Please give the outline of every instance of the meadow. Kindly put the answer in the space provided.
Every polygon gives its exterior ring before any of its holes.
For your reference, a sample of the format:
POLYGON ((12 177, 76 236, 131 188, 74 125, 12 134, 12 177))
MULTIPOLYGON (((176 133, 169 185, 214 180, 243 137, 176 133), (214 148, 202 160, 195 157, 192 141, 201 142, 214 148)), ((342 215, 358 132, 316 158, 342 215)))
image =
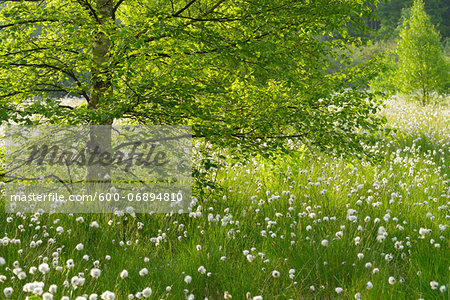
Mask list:
POLYGON ((238 164, 222 161, 222 167, 212 174, 224 189, 210 189, 206 195, 192 200, 190 213, 178 215, 118 213, 114 215, 104 214, 0 214, 0 298, 17 299, 254 299, 450 299, 450 178, 450 107, 448 101, 437 105, 424 107, 401 98, 391 98, 382 113, 388 118, 387 126, 397 129, 393 137, 380 139, 375 146, 367 146, 365 151, 384 154, 384 159, 374 164, 365 159, 346 159, 300 147, 290 156, 280 156, 272 160, 256 158, 238 164))

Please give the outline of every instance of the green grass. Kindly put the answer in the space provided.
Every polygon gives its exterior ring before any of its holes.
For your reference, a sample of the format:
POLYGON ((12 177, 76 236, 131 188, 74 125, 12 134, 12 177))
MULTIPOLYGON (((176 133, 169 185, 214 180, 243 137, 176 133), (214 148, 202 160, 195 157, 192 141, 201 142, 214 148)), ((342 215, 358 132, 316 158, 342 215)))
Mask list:
POLYGON ((450 287, 450 228, 439 228, 450 224, 449 200, 450 130, 448 107, 422 107, 398 99, 390 102, 384 114, 389 118, 389 125, 398 129, 397 138, 392 141, 384 140, 369 151, 379 151, 387 155, 383 162, 373 165, 365 161, 351 161, 331 157, 327 154, 302 151, 270 161, 255 159, 241 166, 230 166, 218 171, 218 179, 224 188, 198 200, 192 209, 195 213, 171 216, 142 214, 119 216, 102 214, 15 215, 1 213, 0 231, 4 242, 0 247, 0 256, 6 260, 0 271, 7 279, 0 284, 1 293, 6 286, 14 289, 12 299, 24 299, 32 294, 21 291, 27 282, 40 281, 45 283, 44 291, 52 284, 59 286, 54 299, 59 299, 64 295, 74 299, 78 296, 102 293, 107 290, 114 292, 117 299, 127 299, 128 294, 135 294, 149 286, 153 291, 152 299, 183 299, 192 294, 198 299, 223 299, 226 291, 236 299, 245 299, 248 292, 253 296, 262 295, 264 299, 348 299, 361 292, 361 299, 448 299, 450 287), (75 288, 62 284, 81 272, 86 279, 84 285, 75 288), (29 274, 29 269, 42 263, 46 256, 49 262, 51 272, 29 274), (15 260, 28 276, 21 281, 13 273, 15 260), (102 272, 99 278, 92 278, 89 274, 96 259, 102 272), (383 242, 376 241, 380 225, 389 233, 383 242), (61 271, 52 266, 52 256, 56 251, 61 271), (419 228, 431 229, 431 233, 421 239, 419 228), (349 209, 355 210, 356 221, 350 221, 347 217, 349 209), (75 267, 69 270, 65 264, 68 259, 74 259, 75 267), (129 278, 121 279, 119 275, 124 268, 129 271, 129 278), (138 271, 146 267, 150 274, 140 277, 138 271), (439 282, 438 290, 431 290, 430 281, 439 282), (42 244, 32 249, 30 242, 42 240, 42 244), (251 263, 244 254, 245 250, 255 257, 251 263), (90 228, 91 221, 99 222, 100 228, 90 228), (78 243, 83 243, 84 250, 74 250, 78 243), (203 265, 208 274, 202 274, 197 270, 203 265), (189 284, 184 281, 186 274, 193 278, 189 284), (397 283, 390 285, 388 280, 392 275, 397 283), (277 279, 271 275, 275 270, 281 274, 277 279), (59 225, 65 230, 60 234, 55 231, 59 225), (392 254, 392 261, 386 261, 385 254, 392 254), (401 242, 402 249, 396 249, 395 241, 401 242), (369 280, 373 285, 372 289, 365 288, 369 280), (344 291, 339 294, 334 290, 340 286, 344 291), (295 269, 293 276, 289 277, 289 269, 295 269), (81 215, 85 222, 75 221, 81 215), (439 291, 440 286, 445 286, 446 292, 439 291), (6 242, 10 238, 21 243, 6 242), (320 245, 326 238, 328 246, 320 245), (364 253, 360 260, 357 253, 364 253), (342 237, 335 236, 341 230, 342 237), (357 236, 360 244, 354 244, 357 236))

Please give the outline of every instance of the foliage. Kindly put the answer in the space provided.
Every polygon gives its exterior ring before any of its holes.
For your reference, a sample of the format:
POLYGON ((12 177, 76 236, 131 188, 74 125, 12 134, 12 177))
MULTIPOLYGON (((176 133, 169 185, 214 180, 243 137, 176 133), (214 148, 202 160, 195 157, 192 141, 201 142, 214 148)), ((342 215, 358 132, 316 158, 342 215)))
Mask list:
MULTIPOLYGON (((413 0, 391 0, 387 1, 382 1, 378 7, 378 22, 380 22, 380 27, 378 31, 377 39, 385 40, 397 38, 398 33, 398 27, 402 22, 402 15, 406 14, 410 7, 413 6, 413 0)), ((450 7, 448 1, 444 0, 429 0, 425 3, 425 10, 430 17, 430 19, 433 24, 437 24, 437 28, 440 32, 444 40, 445 39, 450 37, 450 7)))
MULTIPOLYGON (((365 31, 364 21, 374 13, 361 1, 321 1, 263 0, 253 1, 194 0, 190 1, 84 0, 73 1, 48 0, 44 1, 5 1, 0 13, 0 120, 33 123, 45 122, 74 124, 87 123, 105 124, 119 118, 142 124, 192 124, 195 137, 203 138, 217 145, 252 151, 266 151, 282 145, 286 137, 296 138, 325 149, 333 148, 350 153, 361 148, 359 141, 361 131, 374 131, 382 121, 374 116, 379 104, 372 94, 360 89, 377 69, 358 67, 347 75, 340 72, 329 74, 325 71, 330 64, 328 57, 334 57, 350 43, 360 41, 348 34, 347 27, 365 31), (75 108, 65 106, 52 97, 63 93, 84 97, 86 104, 75 108), (329 40, 320 37, 334 32, 342 38, 329 40)), ((375 5, 377 1, 366 1, 375 5)))
POLYGON ((380 71, 378 75, 370 82, 370 88, 374 91, 384 93, 387 95, 393 95, 399 93, 398 84, 397 72, 398 64, 398 58, 395 52, 395 47, 392 49, 388 49, 383 53, 379 53, 380 61, 380 71))
POLYGON ((397 53, 399 58, 398 73, 398 85, 402 91, 408 93, 412 91, 420 90, 423 104, 429 103, 429 96, 431 92, 441 90, 450 79, 449 66, 446 62, 442 53, 439 34, 431 23, 428 16, 424 10, 424 5, 422 0, 415 0, 414 5, 411 11, 410 18, 404 21, 400 34, 401 38, 398 43, 397 53))

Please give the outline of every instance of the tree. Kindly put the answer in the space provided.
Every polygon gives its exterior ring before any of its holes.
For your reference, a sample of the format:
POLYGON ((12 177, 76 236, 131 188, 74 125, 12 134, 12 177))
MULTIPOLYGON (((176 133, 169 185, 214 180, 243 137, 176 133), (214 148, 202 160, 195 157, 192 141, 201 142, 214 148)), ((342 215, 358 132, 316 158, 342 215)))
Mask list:
MULTIPOLYGON (((360 41, 346 33, 348 27, 365 30, 365 20, 373 15, 372 9, 361 1, 297 0, 174 0, 170 1, 140 0, 3 0, 0 16, 0 90, 1 120, 23 123, 108 124, 118 118, 144 124, 192 124, 194 137, 203 138, 217 145, 250 152, 273 149, 283 145, 286 138, 296 138, 325 149, 332 148, 349 153, 361 149, 360 139, 364 132, 374 132, 382 121, 374 115, 379 105, 374 96, 363 89, 368 76, 373 76, 371 67, 359 67, 348 73, 327 74, 326 70, 330 64, 329 58, 345 52, 348 43, 360 41), (64 93, 84 98, 86 104, 76 107, 65 107, 54 95, 64 93), (340 39, 320 38, 332 32, 339 33, 340 39)), ((374 4, 378 1, 365 1, 374 4)))
POLYGON ((439 34, 431 23, 428 16, 424 10, 424 5, 422 0, 415 0, 414 5, 411 10, 409 19, 405 19, 400 34, 400 39, 398 43, 397 51, 399 58, 399 64, 398 73, 400 89, 407 93, 413 91, 420 90, 422 97, 422 103, 425 105, 429 103, 430 93, 441 89, 449 79, 448 66, 443 55, 439 34))
MULTIPOLYGON (((398 34, 399 23, 401 26, 403 12, 413 6, 414 0, 390 0, 388 1, 381 1, 378 7, 378 19, 381 24, 379 32, 378 38, 383 39, 395 39, 398 34)), ((425 4, 425 10, 428 14, 432 23, 435 24, 441 35, 443 40, 444 40, 450 37, 450 6, 448 0, 428 0, 425 4)))

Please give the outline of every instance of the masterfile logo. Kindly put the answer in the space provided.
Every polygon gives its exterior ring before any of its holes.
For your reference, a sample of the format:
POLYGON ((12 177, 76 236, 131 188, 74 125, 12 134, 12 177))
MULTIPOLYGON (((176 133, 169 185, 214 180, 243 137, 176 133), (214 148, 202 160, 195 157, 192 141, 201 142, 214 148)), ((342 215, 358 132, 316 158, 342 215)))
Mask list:
POLYGON ((186 212, 192 190, 191 167, 192 161, 191 157, 192 143, 190 126, 101 126, 9 126, 6 131, 5 177, 6 181, 6 211, 11 212, 33 212, 37 211, 56 212, 115 212, 122 210, 132 210, 136 212, 186 212))

